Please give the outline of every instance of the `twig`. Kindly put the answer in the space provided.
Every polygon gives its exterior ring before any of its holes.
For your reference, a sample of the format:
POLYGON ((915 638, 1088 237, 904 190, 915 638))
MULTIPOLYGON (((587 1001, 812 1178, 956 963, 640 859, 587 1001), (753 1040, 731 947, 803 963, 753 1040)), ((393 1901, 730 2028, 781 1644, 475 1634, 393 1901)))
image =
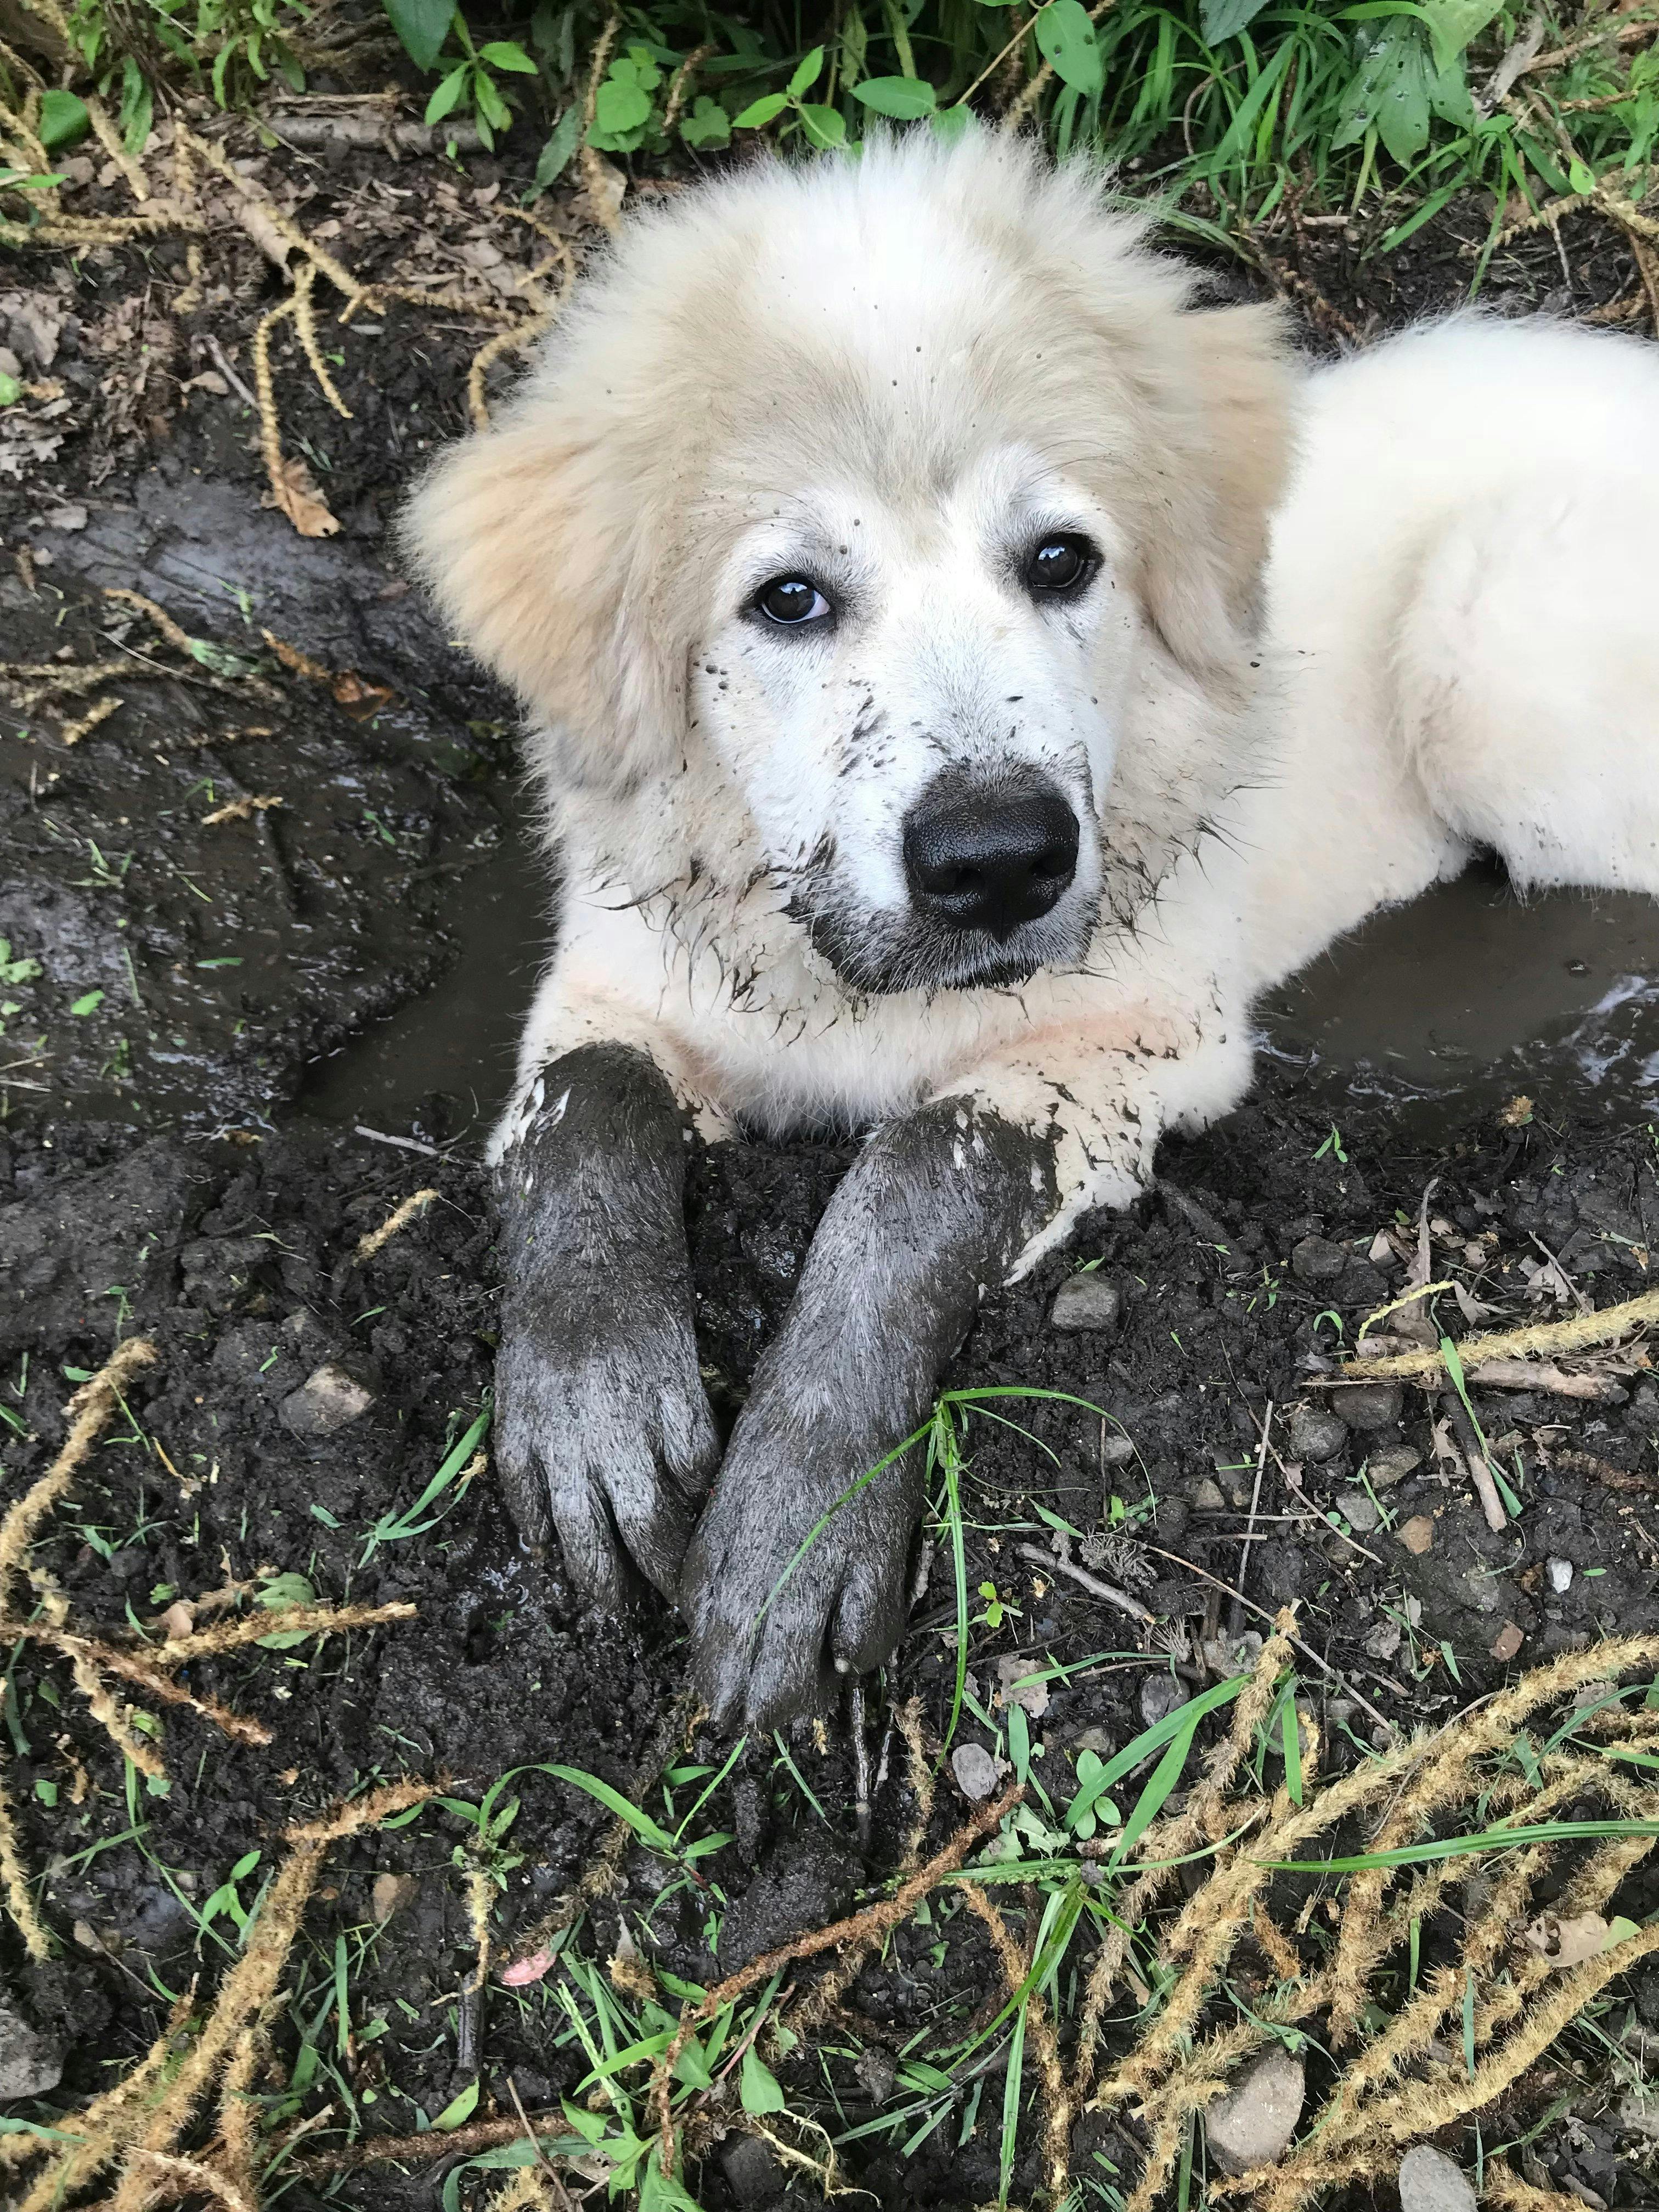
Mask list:
POLYGON ((356 1136, 437 1159, 441 1158, 440 1148, 420 1140, 384 1133, 362 1125, 354 1125, 353 1133, 356 1136))
POLYGON ((1133 1595, 1073 1564, 1034 1545, 1024 1543, 1016 1547, 1019 1557, 1052 1573, 1064 1575, 1102 1601, 1115 1607, 1144 1626, 1154 1625, 1155 1616, 1133 1595))
POLYGON ((1462 1456, 1482 1508, 1489 1529, 1500 1534, 1509 1528, 1509 1517, 1497 1488, 1486 1449, 1468 1410, 1455 1390, 1442 1393, 1439 1404, 1455 1433, 1462 1456))
POLYGON ((1267 1458, 1270 1444, 1271 1427, 1274 1410, 1273 1401, 1267 1401, 1261 1429, 1249 1511, 1237 1571, 1237 1589, 1230 1620, 1230 1635, 1236 1639, 1242 1631, 1243 1623, 1244 1589, 1249 1551, 1255 1539, 1255 1527, 1267 1458))
MULTIPOLYGON (((1466 1373, 1484 1360, 1576 1352, 1607 1343, 1631 1329, 1659 1319, 1659 1289, 1610 1307, 1553 1322, 1466 1338, 1456 1346, 1458 1356, 1466 1373)), ((1390 1379, 1435 1375, 1444 1368, 1439 1348, 1425 1348, 1380 1358, 1348 1362, 1340 1371, 1340 1380, 1390 1379)))

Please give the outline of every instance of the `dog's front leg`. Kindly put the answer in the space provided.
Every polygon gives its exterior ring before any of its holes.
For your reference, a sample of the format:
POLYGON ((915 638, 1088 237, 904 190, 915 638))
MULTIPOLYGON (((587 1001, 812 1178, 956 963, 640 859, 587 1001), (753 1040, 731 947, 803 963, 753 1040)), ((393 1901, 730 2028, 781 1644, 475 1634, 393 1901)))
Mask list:
POLYGON ((836 1674, 865 1670, 889 1656, 902 1628, 908 1549, 920 1507, 923 1453, 917 1447, 860 1481, 925 1419, 939 1373, 964 1336, 983 1291, 1003 1282, 1018 1252, 1057 1208, 1054 1134, 1007 1119, 977 1097, 941 1098, 878 1133, 840 1187, 817 1232, 785 1329, 761 1361, 710 1506, 688 1556, 680 1598, 697 1637, 700 1682, 718 1718, 766 1725, 799 1708, 821 1709, 832 1697, 836 1674))
POLYGON ((635 1566, 661 1590, 673 1590, 691 1528, 718 1458, 718 1443, 699 1375, 683 1205, 688 1118, 656 1060, 638 1045, 595 1042, 552 1059, 531 1082, 499 1141, 505 1301, 496 1385, 499 1402, 497 1457, 504 1492, 522 1534, 536 1543, 556 1530, 573 1578, 596 1601, 614 1606, 627 1594, 635 1566))

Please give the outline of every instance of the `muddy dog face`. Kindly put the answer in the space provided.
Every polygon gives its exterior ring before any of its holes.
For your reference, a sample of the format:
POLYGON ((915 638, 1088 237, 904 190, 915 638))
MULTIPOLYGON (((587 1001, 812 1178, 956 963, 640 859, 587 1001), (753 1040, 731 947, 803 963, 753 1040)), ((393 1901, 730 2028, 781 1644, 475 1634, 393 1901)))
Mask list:
POLYGON ((855 994, 1000 983, 1089 960, 1103 921, 1126 925, 1238 768, 1229 750, 1248 659, 1267 517, 1285 462, 1282 376, 1271 318, 1257 309, 1190 310, 1188 275, 1145 251, 1136 223, 1104 208, 1098 180, 1011 146, 963 160, 929 143, 794 169, 767 162, 638 221, 582 286, 538 368, 497 425, 438 465, 410 511, 416 556, 453 619, 538 716, 541 767, 553 788, 631 795, 659 784, 665 810, 688 762, 714 771, 733 802, 714 868, 763 876, 843 988, 855 994))

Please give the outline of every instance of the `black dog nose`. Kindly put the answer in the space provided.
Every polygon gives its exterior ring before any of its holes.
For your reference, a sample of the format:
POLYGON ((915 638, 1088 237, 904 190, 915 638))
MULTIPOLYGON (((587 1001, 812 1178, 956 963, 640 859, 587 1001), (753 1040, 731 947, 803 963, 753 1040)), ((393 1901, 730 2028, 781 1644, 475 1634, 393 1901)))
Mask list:
POLYGON ((1000 939, 1049 912, 1073 879, 1080 841, 1078 818, 1060 793, 1043 778, 1013 787, 985 787, 922 797, 906 821, 902 847, 913 901, 920 909, 953 927, 981 929, 1000 939))

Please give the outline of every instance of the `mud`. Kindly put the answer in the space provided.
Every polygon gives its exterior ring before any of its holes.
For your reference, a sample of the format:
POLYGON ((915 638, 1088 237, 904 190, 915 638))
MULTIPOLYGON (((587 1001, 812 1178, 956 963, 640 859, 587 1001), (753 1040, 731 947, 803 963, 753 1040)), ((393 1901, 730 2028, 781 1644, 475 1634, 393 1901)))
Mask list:
MULTIPOLYGON (((8 1790, 58 1954, 46 1967, 23 1961, 9 1929, 0 1968, 36 2028, 63 2048, 63 2083, 26 2111, 49 2125, 100 2089, 161 2031, 168 1993, 234 1955, 236 1921, 205 1909, 250 1852, 240 1910, 274 1863, 279 1830, 347 1792, 404 1772, 447 1776, 457 1805, 505 1776, 520 1805, 496 1859, 498 1956, 523 1947, 592 1861, 609 1817, 590 1796, 540 1770, 582 1768, 661 1810, 660 1769, 713 1771, 730 1747, 680 1732, 678 1629, 665 1612, 618 1624, 581 1611, 556 1558, 527 1554, 507 1522, 488 1471, 445 1494, 420 1534, 386 1534, 487 1403, 499 1310, 482 1133, 546 940, 543 879, 522 829, 508 714, 424 615, 386 537, 421 439, 457 428, 470 344, 392 311, 345 349, 350 425, 297 387, 288 421, 328 463, 342 530, 305 544, 259 502, 248 416, 231 396, 175 392, 159 426, 112 424, 93 380, 53 468, 52 501, 86 507, 84 523, 53 527, 40 481, 0 477, 5 657, 131 659, 125 705, 73 747, 55 714, 12 714, 0 751, 0 1447, 9 1500, 41 1473, 63 1437, 63 1405, 119 1334, 155 1339, 158 1366, 141 1377, 37 1553, 76 1617, 110 1627, 152 1621, 179 1597, 298 1576, 324 1600, 417 1609, 415 1621, 285 1650, 253 1647, 192 1669, 191 1686, 269 1724, 267 1747, 232 1741, 191 1713, 168 1710, 163 1793, 125 1770, 57 1661, 14 1661, 3 1710, 8 1790), (292 1400, 331 1363, 370 1402, 325 1435, 296 1433, 292 1400), (112 587, 156 600, 206 651, 169 649, 112 587), (439 1194, 371 1258, 356 1249, 405 1196, 439 1194), (282 805, 206 822, 222 805, 280 797, 282 805)), ((988 1304, 949 1378, 1090 1401, 1024 1401, 1019 1430, 972 1420, 965 1492, 969 1589, 977 1592, 963 1741, 994 1749, 991 1711, 1001 1662, 1076 1670, 1052 1685, 1032 1736, 1060 1761, 1125 1740, 1174 1677, 1066 1568, 1121 1583, 1158 1614, 1191 1679, 1203 1653, 1292 1596, 1331 1675, 1308 1681, 1336 1757, 1379 1725, 1445 1716, 1520 1664, 1659 1621, 1659 1385, 1633 1371, 1607 1401, 1475 1391, 1474 1406, 1511 1472, 1522 1511, 1499 1536, 1434 1442, 1444 1409, 1419 1390, 1348 1398, 1317 1387, 1321 1364, 1399 1288, 1422 1209, 1437 1276, 1453 1273, 1505 1320, 1555 1312, 1571 1291, 1537 1289, 1541 1253, 1601 1303, 1644 1289, 1659 1232, 1659 1155, 1645 1123, 1658 1031, 1650 910, 1613 899, 1522 906, 1479 872, 1416 908, 1382 919, 1278 997, 1255 1100, 1202 1142, 1170 1147, 1160 1187, 1131 1217, 1097 1217, 1029 1282, 988 1304), (1087 1261, 1118 1294, 1104 1329, 1056 1329, 1053 1301, 1087 1261)), ((267 2124, 332 2110, 310 2140, 318 2157, 356 2135, 409 2132, 481 2081, 480 2116, 545 2108, 588 2070, 553 1988, 490 1986, 479 2018, 459 1996, 477 1956, 464 1880, 467 1823, 441 1808, 337 1853, 289 1975, 290 1997, 260 2088, 267 2124)), ((879 1712, 915 1694, 936 1742, 955 1672, 955 1583, 937 1558, 877 1710, 872 1824, 861 1849, 847 1727, 750 1747, 707 1809, 728 1837, 699 1867, 705 1887, 670 1881, 662 1861, 631 1849, 615 1892, 593 1904, 579 1954, 604 1966, 629 1943, 658 1971, 705 1981, 842 1908, 896 1863, 914 1816, 879 1712)), ((849 1152, 844 1146, 720 1148, 694 1161, 689 1187, 700 1346, 717 1412, 732 1419, 849 1152)), ((896 2069, 941 2018, 967 2018, 994 1983, 977 1929, 908 1926, 849 1988, 836 2033, 781 2066, 794 2110, 840 2136, 902 2100, 896 2069)), ((1480 222, 1455 209, 1386 263, 1329 231, 1266 242, 1360 325, 1452 302, 1462 295, 1480 222)), ((878 2136, 848 2145, 845 2168, 879 2203, 967 2206, 998 2183, 994 2104, 937 2132, 906 2162, 878 2136)), ((1651 2202, 1650 2151, 1615 2118, 1619 2083, 1582 2084, 1534 2147, 1556 2179, 1620 2205, 1651 2202)), ((1576 250, 1569 297, 1553 240, 1523 240, 1490 277, 1499 305, 1605 303, 1631 280, 1600 233, 1564 230, 1576 250)), ((784 2170, 737 2129, 728 2087, 695 2179, 708 2212, 784 2197, 784 2170)), ((290 2205, 437 2206, 444 2161, 293 2181, 290 2205)), ((250 248, 245 283, 184 339, 180 371, 240 341, 267 277, 250 248)), ((87 328, 137 265, 106 254, 79 277, 87 328)), ((353 195, 325 176, 307 219, 348 222, 353 195)), ((1543 2119, 1546 2092, 1522 2082, 1493 2126, 1543 2119)), ((1642 2021, 1659 2023, 1659 1974, 1632 1992, 1642 2021)), ((1073 2142, 1080 2165, 1111 2140, 1092 2124, 1073 2142)), ((965 1808, 947 1784, 932 1839, 965 1808)), ((1017 2199, 1036 2185, 1033 2153, 1014 2176, 1017 2199)))

